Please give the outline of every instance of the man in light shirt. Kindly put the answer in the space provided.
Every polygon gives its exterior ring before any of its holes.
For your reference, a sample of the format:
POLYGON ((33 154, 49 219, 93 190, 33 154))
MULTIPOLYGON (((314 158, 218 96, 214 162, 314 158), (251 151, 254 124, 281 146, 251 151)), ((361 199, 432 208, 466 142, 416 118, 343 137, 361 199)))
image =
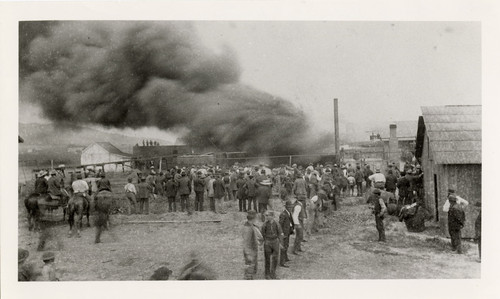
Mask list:
POLYGON ((386 179, 384 175, 381 173, 380 172, 380 168, 376 168, 376 173, 371 175, 367 178, 372 182, 372 186, 375 188, 382 190, 385 188, 386 179))
MULTIPOLYGON (((72 183, 72 187, 74 195, 75 196, 80 196, 88 200, 87 198, 88 194, 89 188, 88 184, 81 178, 83 177, 80 171, 76 176, 77 180, 76 180, 72 183)), ((68 205, 73 202, 73 197, 71 197, 68 203, 68 205)))
POLYGON ((292 252, 294 255, 298 255, 298 252, 302 252, 303 250, 301 248, 301 243, 303 239, 303 227, 301 223, 301 218, 303 224, 303 213, 301 213, 303 208, 301 203, 295 198, 291 196, 290 201, 292 205, 293 203, 292 216, 292 221, 293 219, 295 233, 294 248, 292 252))
POLYGON ((128 214, 135 214, 136 209, 136 205, 137 201, 136 200, 136 196, 137 192, 135 186, 132 182, 132 177, 127 178, 128 182, 124 187, 125 191, 126 198, 128 199, 130 203, 128 211, 128 214))
POLYGON ((463 208, 467 207, 469 203, 468 202, 468 201, 455 194, 455 190, 453 189, 448 189, 448 193, 447 198, 443 207, 443 212, 447 213, 449 211, 450 205, 449 199, 448 199, 451 194, 455 195, 456 199, 456 203, 462 207, 463 208))

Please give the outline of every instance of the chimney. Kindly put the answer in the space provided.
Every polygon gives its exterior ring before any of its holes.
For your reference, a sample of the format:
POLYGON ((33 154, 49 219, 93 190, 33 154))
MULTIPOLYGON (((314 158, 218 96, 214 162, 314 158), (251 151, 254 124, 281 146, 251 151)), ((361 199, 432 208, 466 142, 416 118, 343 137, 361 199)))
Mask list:
POLYGON ((390 124, 389 129, 390 127, 389 147, 389 152, 388 159, 390 163, 394 162, 398 163, 400 159, 400 151, 398 146, 397 129, 397 125, 395 124, 390 124))

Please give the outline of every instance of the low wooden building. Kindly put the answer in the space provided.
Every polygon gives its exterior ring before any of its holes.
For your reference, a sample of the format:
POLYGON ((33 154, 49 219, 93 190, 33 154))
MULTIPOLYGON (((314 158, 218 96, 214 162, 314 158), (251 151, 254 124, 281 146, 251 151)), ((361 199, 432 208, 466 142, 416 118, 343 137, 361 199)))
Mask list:
POLYGON ((437 106, 435 107, 422 107, 422 116, 419 117, 416 147, 416 158, 420 162, 424 175, 424 200, 427 207, 434 217, 440 224, 443 234, 448 235, 447 226, 447 213, 443 213, 443 206, 447 198, 447 189, 454 189, 458 195, 468 200, 469 206, 465 208, 466 218, 466 224, 461 236, 468 238, 474 237, 474 223, 478 213, 478 208, 473 205, 481 199, 481 174, 482 170, 481 159, 481 106, 437 106))
POLYGON ((109 142, 96 142, 83 149, 81 156, 81 165, 87 165, 91 166, 93 165, 100 166, 104 167, 104 171, 107 172, 121 171, 126 170, 131 168, 131 162, 123 162, 124 161, 131 161, 132 155, 121 151, 109 142), (113 163, 115 162, 122 162, 124 163, 113 163))

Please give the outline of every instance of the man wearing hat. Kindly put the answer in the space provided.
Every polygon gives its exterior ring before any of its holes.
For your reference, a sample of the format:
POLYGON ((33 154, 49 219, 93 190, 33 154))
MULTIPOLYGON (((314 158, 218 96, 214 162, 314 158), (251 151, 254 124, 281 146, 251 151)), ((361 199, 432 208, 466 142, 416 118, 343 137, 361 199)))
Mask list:
POLYGON ((258 251, 258 246, 263 243, 263 238, 261 232, 255 224, 257 214, 254 210, 250 210, 247 214, 247 220, 244 225, 242 230, 243 244, 243 250, 245 266, 244 274, 244 278, 248 280, 252 280, 257 271, 258 251))
POLYGON ((253 204, 253 209, 258 212, 258 208, 256 200, 256 193, 257 185, 256 180, 255 180, 253 175, 249 174, 247 179, 243 188, 246 190, 246 195, 248 203, 248 205, 247 210, 251 210, 253 204))
POLYGON ((462 207, 462 208, 466 208, 469 204, 468 201, 461 197, 457 195, 456 194, 454 189, 448 189, 448 197, 443 207, 443 212, 447 213, 449 211, 450 205, 449 197, 451 194, 455 195, 456 199, 456 203, 462 207))
POLYGON ((179 180, 179 187, 178 189, 181 201, 181 212, 187 211, 189 215, 190 213, 191 215, 191 208, 189 204, 189 196, 191 193, 191 182, 185 171, 181 171, 181 177, 179 180))
POLYGON ((370 165, 366 165, 364 172, 364 177, 366 184, 366 189, 369 190, 367 189, 371 188, 371 179, 370 181, 369 177, 374 174, 372 170, 370 169, 370 165))
POLYGON ((144 214, 149 214, 149 199, 151 191, 151 187, 146 181, 146 177, 142 176, 141 175, 140 182, 137 187, 137 197, 139 205, 139 214, 146 213, 144 214))
POLYGON ((47 180, 43 177, 47 174, 46 173, 44 170, 40 170, 35 181, 35 188, 34 193, 41 195, 43 195, 47 194, 48 190, 48 185, 47 180))
POLYGON ((165 192, 164 192, 167 198, 168 202, 168 211, 171 212, 176 212, 176 204, 175 197, 177 193, 177 186, 173 179, 172 175, 168 172, 166 175, 166 181, 164 185, 165 192))
POLYGON ((41 280, 44 281, 59 281, 59 280, 56 275, 55 260, 55 254, 52 252, 45 252, 42 257, 42 259, 44 263, 44 265, 42 269, 42 273, 41 280))
POLYGON ((51 176, 47 182, 48 188, 48 192, 50 196, 52 199, 61 200, 63 195, 60 189, 61 189, 60 180, 56 178, 57 173, 54 169, 50 171, 50 176, 51 176))
POLYGON ((288 254, 287 256, 287 251, 289 247, 289 243, 290 235, 293 234, 294 228, 294 224, 293 220, 292 215, 294 204, 288 199, 285 204, 285 208, 279 217, 279 223, 283 232, 283 243, 282 241, 283 246, 280 252, 280 266, 288 268, 288 267, 285 263, 289 261, 288 254))
POLYGON ((457 251, 458 255, 462 253, 461 240, 461 230, 464 226, 465 222, 465 213, 458 203, 457 205, 457 199, 456 195, 452 193, 447 197, 450 203, 450 207, 448 213, 448 230, 450 235, 451 241, 452 250, 457 251))
POLYGON ((279 253, 280 249, 283 248, 282 244, 284 235, 280 225, 274 220, 274 212, 271 210, 265 212, 266 220, 262 226, 261 231, 264 241, 265 270, 265 279, 277 279, 276 274, 276 269, 278 261, 279 253))
POLYGON ((18 281, 31 281, 35 280, 35 277, 36 273, 34 272, 33 265, 29 264, 24 264, 27 259, 29 255, 29 251, 21 248, 18 248, 18 281))
POLYGON ((374 205, 373 210, 375 217, 376 228, 378 232, 379 236, 378 242, 386 242, 385 230, 384 226, 384 222, 383 222, 386 210, 386 206, 382 198, 381 197, 381 190, 379 189, 375 189, 368 199, 368 202, 374 205))
POLYGON ((271 185, 272 185, 271 181, 268 179, 266 179, 257 184, 258 186, 256 189, 255 197, 258 204, 258 210, 261 215, 262 219, 264 219, 264 216, 268 206, 270 202, 270 198, 272 194, 272 189, 271 185))
POLYGON ((104 171, 100 173, 100 178, 98 182, 97 181, 98 192, 105 190, 112 192, 111 187, 111 183, 108 178, 107 179, 104 171))
POLYGON ((128 183, 126 184, 124 188, 125 192, 125 195, 129 202, 129 205, 128 214, 135 214, 136 210, 136 204, 137 202, 136 197, 137 191, 134 184, 132 182, 133 178, 132 177, 128 177, 127 179, 128 183))
POLYGON ((203 205, 205 186, 205 181, 202 175, 202 171, 197 171, 197 175, 193 182, 193 186, 195 193, 195 202, 194 206, 195 206, 194 210, 197 211, 203 211, 203 205))
POLYGON ((76 173, 76 180, 72 183, 72 187, 74 196, 73 198, 72 196, 68 202, 68 207, 73 200, 76 196, 82 197, 86 200, 88 201, 88 195, 89 187, 87 183, 83 180, 83 176, 81 172, 76 173))

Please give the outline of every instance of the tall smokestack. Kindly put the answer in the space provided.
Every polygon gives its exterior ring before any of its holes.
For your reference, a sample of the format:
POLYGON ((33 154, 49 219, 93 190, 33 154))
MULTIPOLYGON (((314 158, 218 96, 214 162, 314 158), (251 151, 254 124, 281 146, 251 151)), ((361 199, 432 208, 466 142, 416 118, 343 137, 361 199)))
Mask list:
POLYGON ((334 98, 334 120, 335 138, 335 154, 338 155, 339 153, 339 128, 338 109, 338 99, 336 98, 334 98))
POLYGON ((399 148, 398 146, 397 129, 397 125, 395 124, 390 124, 389 129, 390 127, 389 146, 389 156, 388 158, 390 163, 395 162, 399 162, 400 156, 399 148))

